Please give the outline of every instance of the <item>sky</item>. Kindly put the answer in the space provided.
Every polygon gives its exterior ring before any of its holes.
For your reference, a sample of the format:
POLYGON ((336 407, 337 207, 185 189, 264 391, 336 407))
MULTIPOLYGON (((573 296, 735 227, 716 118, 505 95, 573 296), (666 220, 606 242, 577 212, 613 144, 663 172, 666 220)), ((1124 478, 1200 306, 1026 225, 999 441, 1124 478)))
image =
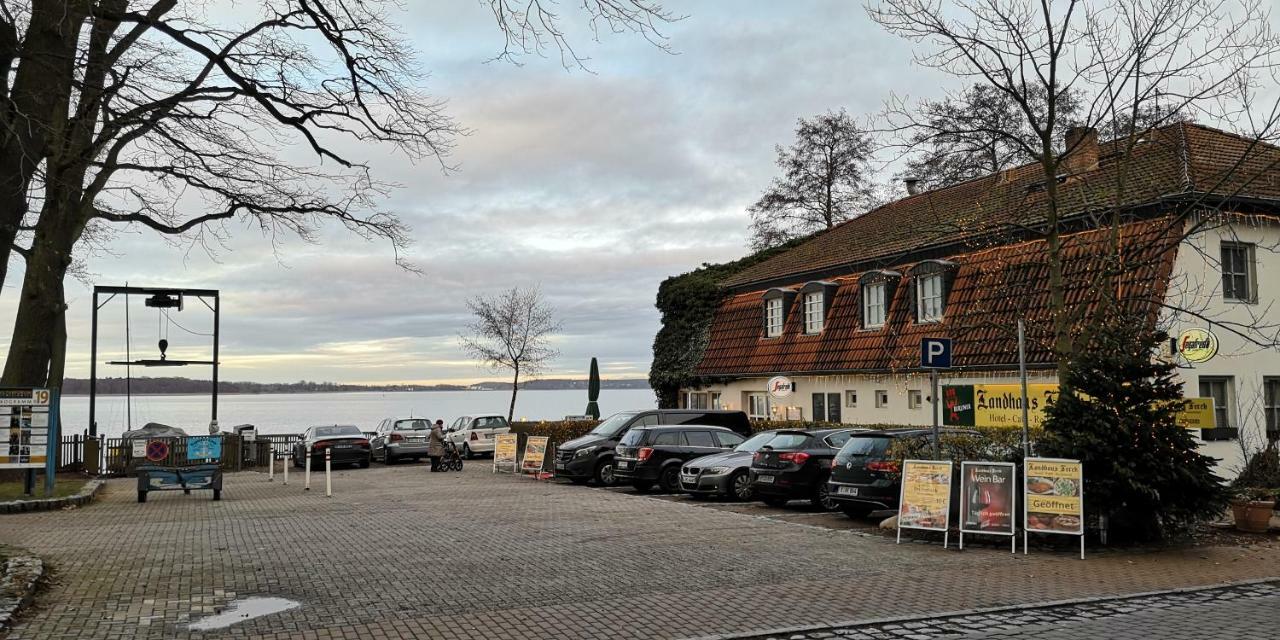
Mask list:
MULTIPOLYGON (((711 262, 735 259, 747 252, 748 207, 774 175, 774 145, 789 142, 797 119, 840 107, 857 116, 876 112, 890 94, 938 98, 949 80, 912 64, 910 46, 873 25, 859 3, 834 0, 665 3, 685 19, 664 28, 672 51, 667 53, 635 36, 605 34, 593 41, 572 1, 560 3, 571 39, 591 70, 565 69, 558 57, 524 57, 519 65, 493 60, 503 43, 486 7, 475 1, 413 2, 397 19, 418 51, 425 91, 447 101, 447 113, 472 133, 457 140, 448 175, 430 161, 413 164, 376 146, 353 151, 371 164, 375 177, 400 184, 382 205, 405 219, 415 241, 406 256, 424 271, 418 275, 396 268, 392 248, 326 227, 314 245, 288 238, 270 239, 252 227, 232 225, 236 236, 215 254, 138 229, 126 230, 106 250, 87 257, 90 283, 220 289, 223 380, 456 383, 505 378, 470 361, 458 344, 468 318, 466 298, 518 286, 540 286, 563 324, 549 376, 582 377, 595 355, 606 378, 646 377, 659 318, 653 302, 661 280, 711 262)), ((132 356, 155 358, 157 337, 168 337, 171 356, 207 357, 209 313, 191 303, 168 324, 135 298, 129 307, 132 356)), ((68 377, 88 375, 91 286, 68 281, 68 377)), ((123 299, 102 307, 101 360, 122 355, 125 347, 123 299)), ((21 266, 11 271, 0 299, 0 324, 12 325, 21 266)), ((133 374, 208 377, 207 369, 159 369, 133 374)), ((123 375, 118 367, 99 367, 99 375, 123 375)))

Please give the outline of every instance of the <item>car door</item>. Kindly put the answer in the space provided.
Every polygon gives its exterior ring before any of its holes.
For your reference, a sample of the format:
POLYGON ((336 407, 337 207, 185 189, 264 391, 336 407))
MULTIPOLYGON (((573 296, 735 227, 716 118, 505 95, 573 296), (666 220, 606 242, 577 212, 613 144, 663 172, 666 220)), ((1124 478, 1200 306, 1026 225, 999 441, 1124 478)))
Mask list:
POLYGON ((371 454, 376 457, 381 455, 381 450, 386 446, 386 442, 389 434, 389 426, 391 422, 390 418, 381 421, 375 431, 374 438, 371 439, 371 454))

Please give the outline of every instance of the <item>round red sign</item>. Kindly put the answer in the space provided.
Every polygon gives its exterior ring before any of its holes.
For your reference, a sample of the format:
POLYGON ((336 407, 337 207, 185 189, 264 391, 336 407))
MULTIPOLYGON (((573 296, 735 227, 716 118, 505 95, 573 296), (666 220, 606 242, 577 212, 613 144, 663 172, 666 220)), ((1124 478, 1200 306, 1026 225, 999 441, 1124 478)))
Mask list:
POLYGON ((163 460, 169 456, 169 446, 165 441, 153 440, 147 443, 146 450, 146 457, 149 461, 156 462, 163 460))

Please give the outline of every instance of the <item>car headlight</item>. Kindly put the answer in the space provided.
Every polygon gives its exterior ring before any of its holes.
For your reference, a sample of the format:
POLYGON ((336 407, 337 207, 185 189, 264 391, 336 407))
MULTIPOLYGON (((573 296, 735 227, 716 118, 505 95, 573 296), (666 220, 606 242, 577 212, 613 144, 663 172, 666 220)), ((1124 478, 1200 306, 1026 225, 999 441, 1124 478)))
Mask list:
POLYGON ((727 467, 719 466, 721 467, 711 467, 706 469, 705 473, 709 475, 721 475, 727 473, 730 469, 727 467))
POLYGON ((574 457, 577 458, 585 457, 593 452, 594 448, 589 447, 585 447, 580 449, 575 452, 574 457))

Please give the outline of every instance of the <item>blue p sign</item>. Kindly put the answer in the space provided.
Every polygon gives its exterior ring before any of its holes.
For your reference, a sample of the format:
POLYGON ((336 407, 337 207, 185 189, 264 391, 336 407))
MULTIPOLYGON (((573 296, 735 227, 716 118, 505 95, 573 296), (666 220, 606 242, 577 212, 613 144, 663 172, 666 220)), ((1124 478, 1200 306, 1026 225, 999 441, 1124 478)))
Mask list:
POLYGON ((936 368, 945 369, 951 367, 951 351, 952 343, 950 338, 921 338, 921 368, 936 368))

